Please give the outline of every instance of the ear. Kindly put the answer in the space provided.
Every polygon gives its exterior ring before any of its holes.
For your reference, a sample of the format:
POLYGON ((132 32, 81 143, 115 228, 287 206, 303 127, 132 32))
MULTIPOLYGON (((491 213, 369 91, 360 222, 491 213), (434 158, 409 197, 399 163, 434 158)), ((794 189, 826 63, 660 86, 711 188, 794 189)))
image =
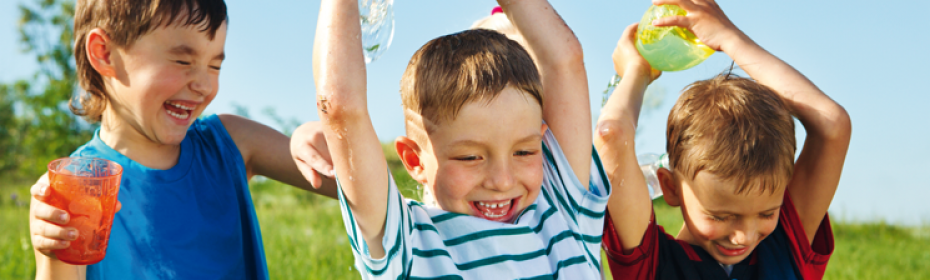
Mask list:
POLYGON ((422 184, 426 184, 426 175, 424 171, 424 167, 420 159, 420 148, 418 144, 408 137, 401 136, 396 138, 395 143, 395 148, 400 159, 404 163, 405 168, 413 179, 422 184))
POLYGON ((86 49, 86 55, 92 67, 104 77, 114 77, 116 74, 116 69, 114 65, 112 57, 115 53, 115 46, 106 33, 106 32, 99 28, 97 28, 90 31, 87 36, 86 42, 84 42, 86 49))
POLYGON ((680 187, 674 177, 670 170, 666 168, 660 168, 657 172, 657 176, 663 193, 662 195, 667 204, 671 206, 676 207, 680 206, 681 202, 680 191, 680 187))
POLYGON ((544 122, 541 126, 541 135, 543 135, 544 136, 546 131, 548 128, 547 124, 545 123, 544 122))

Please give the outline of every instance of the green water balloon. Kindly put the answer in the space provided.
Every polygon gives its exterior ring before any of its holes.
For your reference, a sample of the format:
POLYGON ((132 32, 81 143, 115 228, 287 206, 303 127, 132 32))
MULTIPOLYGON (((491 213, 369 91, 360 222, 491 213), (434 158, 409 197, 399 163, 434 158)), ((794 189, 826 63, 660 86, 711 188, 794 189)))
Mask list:
POLYGON ((685 16, 688 12, 675 5, 665 5, 657 6, 653 5, 645 13, 639 25, 635 42, 636 47, 639 52, 653 68, 662 71, 678 71, 690 68, 699 64, 715 52, 715 51, 704 44, 688 29, 681 27, 656 27, 651 24, 655 19, 670 16, 685 16))

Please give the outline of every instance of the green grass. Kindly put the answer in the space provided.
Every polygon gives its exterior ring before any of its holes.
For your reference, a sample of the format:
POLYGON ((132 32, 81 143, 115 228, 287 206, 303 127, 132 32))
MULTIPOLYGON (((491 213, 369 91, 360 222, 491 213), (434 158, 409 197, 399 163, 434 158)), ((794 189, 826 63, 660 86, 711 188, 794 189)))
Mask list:
MULTIPOLYGON (((261 225, 268 266, 272 279, 358 279, 358 273, 352 267, 353 258, 342 221, 337 201, 319 196, 269 180, 254 180, 251 185, 254 204, 261 225)), ((828 266, 825 279, 930 279, 930 227, 907 227, 877 223, 848 223, 835 220, 833 224, 836 248, 828 266)), ((22 201, 28 197, 28 189, 31 183, 0 183, 0 279, 34 279, 35 268, 34 259, 28 235, 28 205, 22 201), (10 197, 17 194, 17 203, 10 197)), ((664 226, 669 233, 676 234, 682 223, 679 209, 667 206, 663 201, 659 200, 654 203, 659 224, 664 226)), ((419 192, 392 152, 388 152, 389 165, 403 193, 408 196, 418 196, 419 192)))

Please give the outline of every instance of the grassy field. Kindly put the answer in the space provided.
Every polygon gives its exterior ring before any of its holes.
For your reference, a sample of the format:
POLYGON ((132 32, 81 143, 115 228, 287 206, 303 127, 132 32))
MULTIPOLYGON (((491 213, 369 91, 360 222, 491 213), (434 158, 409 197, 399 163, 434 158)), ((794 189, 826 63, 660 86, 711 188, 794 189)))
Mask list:
MULTIPOLYGON (((269 180, 254 180, 251 185, 254 202, 261 225, 268 266, 272 279, 359 279, 358 274, 352 267, 352 256, 336 201, 316 196, 304 191, 269 180)), ((825 279, 930 279, 930 227, 904 227, 879 223, 858 224, 833 221, 836 248, 827 270, 825 279)), ((34 258, 28 236, 28 183, 0 183, 0 279, 33 279, 35 271, 34 258)), ((676 232, 681 226, 680 211, 670 207, 658 200, 655 205, 659 222, 671 232, 676 232)), ((396 162, 391 167, 405 195, 416 195, 417 191, 413 186, 412 181, 396 162)))

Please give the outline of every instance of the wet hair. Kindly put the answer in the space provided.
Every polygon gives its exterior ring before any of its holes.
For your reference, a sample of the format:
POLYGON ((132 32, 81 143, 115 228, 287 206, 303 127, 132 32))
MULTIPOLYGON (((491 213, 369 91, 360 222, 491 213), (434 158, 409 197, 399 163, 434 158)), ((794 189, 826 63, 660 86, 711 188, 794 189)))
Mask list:
POLYGON ((432 130, 432 126, 454 120, 460 109, 469 102, 490 102, 509 85, 533 98, 541 107, 543 103, 542 88, 540 76, 530 55, 518 43, 495 31, 481 29, 464 31, 433 39, 420 48, 411 59, 401 81, 401 95, 407 121, 407 134, 416 140, 432 130))
POLYGON ((684 176, 693 180, 700 171, 710 172, 724 180, 737 183, 737 195, 757 188, 760 193, 773 192, 778 188, 786 186, 793 173, 796 146, 794 123, 792 116, 779 96, 769 88, 750 79, 740 77, 728 72, 708 80, 698 81, 685 88, 669 115, 667 129, 667 149, 670 164, 676 176, 684 176))
POLYGON ((74 50, 78 82, 85 92, 70 100, 69 105, 72 112, 92 122, 100 121, 101 116, 107 105, 109 98, 102 76, 93 68, 87 55, 86 42, 89 32, 97 28, 104 30, 112 43, 121 48, 128 48, 141 37, 157 28, 173 25, 184 26, 196 26, 212 40, 217 31, 228 18, 226 4, 221 0, 78 0, 75 7, 74 24, 74 33, 75 43, 74 50))

